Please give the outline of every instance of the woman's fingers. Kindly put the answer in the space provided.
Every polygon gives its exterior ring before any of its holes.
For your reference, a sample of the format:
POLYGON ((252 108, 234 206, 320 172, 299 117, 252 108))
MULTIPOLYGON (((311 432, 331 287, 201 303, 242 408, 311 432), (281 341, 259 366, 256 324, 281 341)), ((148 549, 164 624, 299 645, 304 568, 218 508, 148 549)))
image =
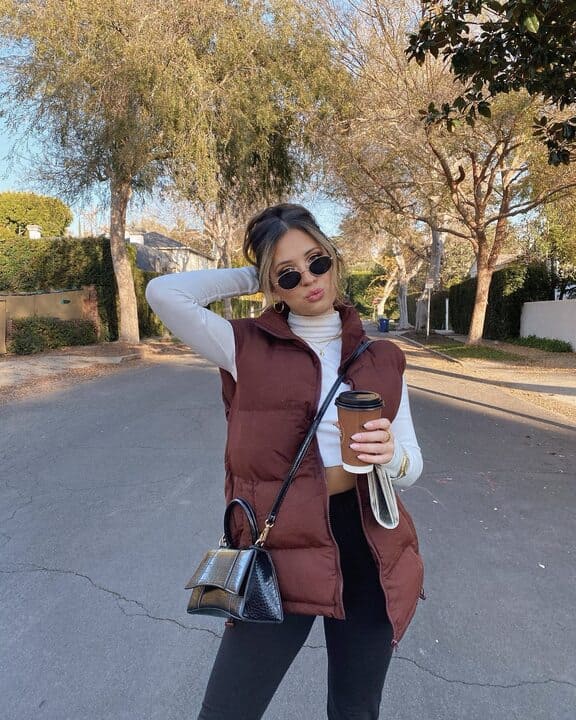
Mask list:
POLYGON ((367 421, 363 427, 367 430, 389 430, 391 426, 390 420, 384 418, 374 419, 376 420, 367 421))
POLYGON ((356 433, 351 436, 351 440, 356 443, 374 443, 378 442, 386 444, 390 442, 392 438, 392 434, 390 430, 384 429, 386 430, 380 430, 360 433, 356 433))
POLYGON ((366 454, 374 454, 372 455, 387 453, 391 448, 393 451, 393 445, 390 449, 389 444, 377 443, 351 443, 350 448, 353 450, 366 454))
POLYGON ((363 427, 365 431, 356 433, 350 437, 350 448, 358 453, 357 457, 361 460, 368 463, 376 463, 380 464, 388 462, 393 456, 394 452, 394 439, 390 428, 391 424, 389 420, 384 418, 378 419, 366 422, 363 427))
POLYGON ((351 438, 350 448, 358 453, 357 457, 362 461, 382 464, 390 461, 394 453, 394 439, 390 429, 390 425, 389 421, 375 421, 380 427, 385 426, 381 429, 375 429, 360 433, 354 434, 351 438))

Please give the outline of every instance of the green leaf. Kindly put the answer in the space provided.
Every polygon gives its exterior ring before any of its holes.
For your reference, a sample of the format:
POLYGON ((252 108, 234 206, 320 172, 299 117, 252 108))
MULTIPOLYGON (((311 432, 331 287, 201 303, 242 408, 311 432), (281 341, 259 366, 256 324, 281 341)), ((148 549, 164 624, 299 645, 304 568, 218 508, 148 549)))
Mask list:
POLYGON ((478 113, 482 116, 486 118, 491 118, 491 109, 489 103, 485 102, 481 102, 478 106, 478 113))
POLYGON ((524 18, 523 23, 525 29, 529 32, 534 34, 538 32, 540 25, 539 19, 535 13, 532 13, 524 18))

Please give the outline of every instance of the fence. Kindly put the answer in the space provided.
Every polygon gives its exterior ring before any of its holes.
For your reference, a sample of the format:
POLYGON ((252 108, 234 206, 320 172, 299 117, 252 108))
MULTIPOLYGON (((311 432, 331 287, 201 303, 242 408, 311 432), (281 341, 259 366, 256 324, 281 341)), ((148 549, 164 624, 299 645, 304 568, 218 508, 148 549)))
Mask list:
POLYGON ((570 343, 576 352, 576 300, 561 300, 559 301, 551 301, 529 302, 524 303, 522 311, 520 332, 521 338, 533 335, 537 337, 563 340, 570 343))
POLYGON ((37 316, 58 318, 63 320, 86 319, 93 321, 99 330, 99 321, 96 290, 94 286, 85 286, 80 290, 65 290, 46 293, 31 293, 0 296, 0 353, 6 353, 7 340, 10 334, 10 324, 12 320, 37 316))

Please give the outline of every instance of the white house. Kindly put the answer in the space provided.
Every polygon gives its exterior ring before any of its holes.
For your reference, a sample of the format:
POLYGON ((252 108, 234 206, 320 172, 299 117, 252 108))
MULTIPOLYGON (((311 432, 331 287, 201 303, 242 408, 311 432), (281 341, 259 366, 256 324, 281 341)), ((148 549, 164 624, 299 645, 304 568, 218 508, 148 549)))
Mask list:
POLYGON ((216 268, 216 260, 209 255, 188 247, 179 242, 160 233, 133 230, 126 232, 126 240, 136 246, 136 264, 142 270, 162 273, 179 272, 212 268, 216 268))

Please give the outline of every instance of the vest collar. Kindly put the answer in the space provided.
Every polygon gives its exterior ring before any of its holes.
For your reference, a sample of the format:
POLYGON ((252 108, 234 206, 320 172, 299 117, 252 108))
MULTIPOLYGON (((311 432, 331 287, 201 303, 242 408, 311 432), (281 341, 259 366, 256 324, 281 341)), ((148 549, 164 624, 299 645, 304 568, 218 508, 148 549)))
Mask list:
MULTIPOLYGON (((360 343, 365 336, 364 330, 358 314, 353 306, 342 303, 337 303, 334 308, 339 312, 342 323, 342 353, 341 358, 343 363, 360 343)), ((261 329, 269 334, 282 339, 303 342, 300 338, 292 332, 287 321, 289 310, 285 305, 283 312, 279 313, 272 308, 265 310, 254 322, 261 329)))

